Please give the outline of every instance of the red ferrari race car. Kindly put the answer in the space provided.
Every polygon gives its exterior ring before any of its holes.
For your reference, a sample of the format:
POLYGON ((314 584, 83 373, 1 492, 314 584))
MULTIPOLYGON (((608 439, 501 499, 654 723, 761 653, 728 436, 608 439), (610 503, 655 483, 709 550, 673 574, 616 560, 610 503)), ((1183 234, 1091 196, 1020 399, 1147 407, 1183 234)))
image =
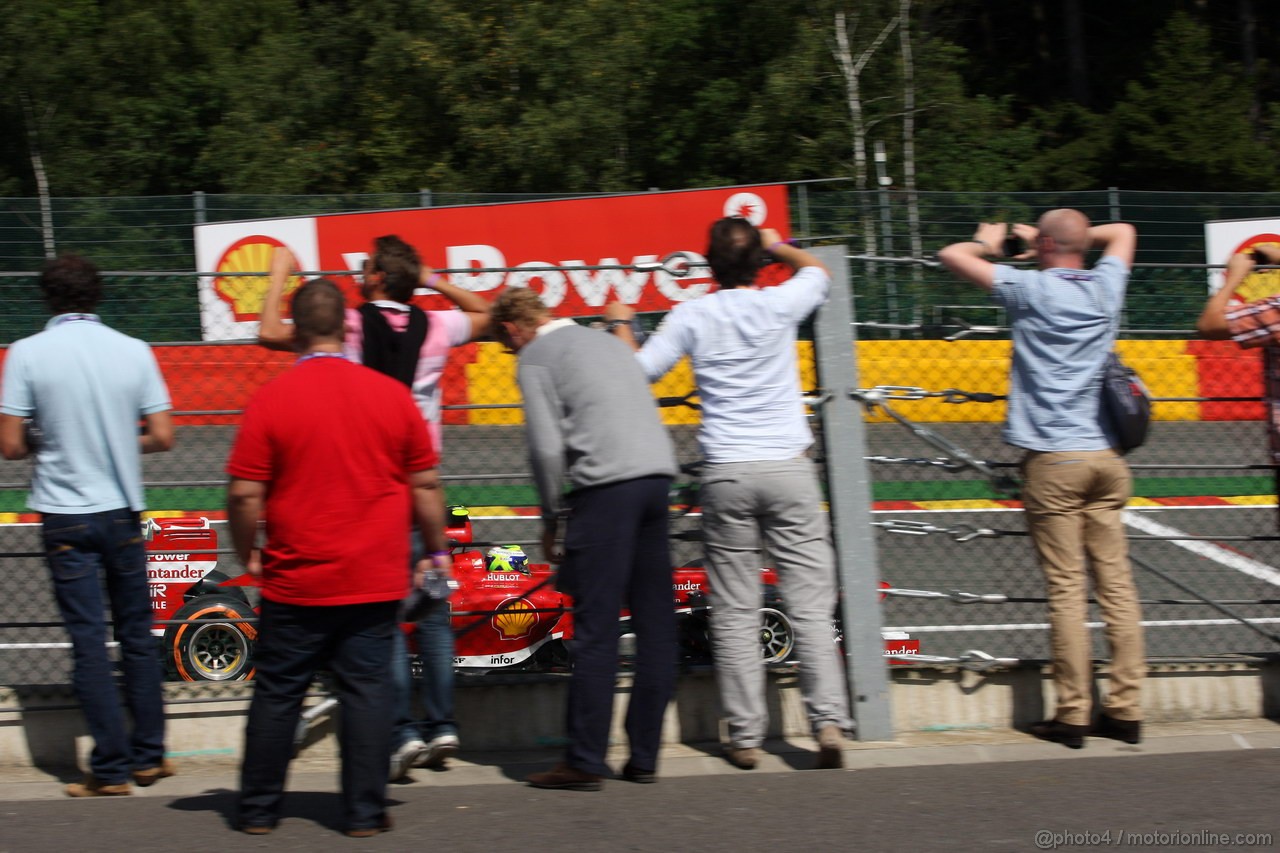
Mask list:
MULTIPOLYGON (((455 640, 455 668, 468 673, 500 669, 558 669, 567 667, 573 635, 572 600, 555 588, 555 574, 550 565, 531 563, 519 546, 474 547, 470 517, 466 507, 450 507, 446 532, 454 548, 453 574, 460 584, 449 600, 455 640)), ((217 537, 207 518, 153 519, 147 522, 149 578, 156 621, 153 633, 162 638, 163 655, 171 677, 180 680, 238 680, 252 677, 256 634, 253 581, 246 575, 231 577, 217 569, 217 537)), ((681 654, 686 662, 710 662, 708 579, 704 568, 693 566, 673 569, 673 606, 680 617, 681 654)), ((776 571, 767 567, 760 572, 765 601, 761 610, 761 653, 765 662, 779 664, 791 661, 795 651, 793 626, 778 591, 776 571)), ((919 652, 919 642, 903 634, 885 633, 885 652, 891 663, 909 663, 909 656, 919 652)), ((623 611, 619 629, 626 640, 630 615, 623 611)), ((839 641, 839 626, 833 626, 833 641, 839 641)))

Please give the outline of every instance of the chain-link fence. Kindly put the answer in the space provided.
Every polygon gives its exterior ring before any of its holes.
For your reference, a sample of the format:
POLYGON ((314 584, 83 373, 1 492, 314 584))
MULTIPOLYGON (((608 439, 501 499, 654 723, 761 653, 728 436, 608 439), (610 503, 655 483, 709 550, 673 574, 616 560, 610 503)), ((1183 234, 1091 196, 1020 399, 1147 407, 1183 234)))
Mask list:
MULTIPOLYGON (((792 193, 792 219, 811 233, 849 235, 861 403, 867 406, 866 435, 880 571, 890 590, 882 606, 886 631, 908 634, 924 657, 981 664, 980 652, 1008 661, 1048 659, 1044 590, 1016 500, 1017 451, 1000 441, 1010 346, 1004 319, 975 289, 963 287, 923 258, 903 259, 908 239, 879 226, 875 252, 867 253, 861 228, 868 210, 891 227, 908 222, 897 196, 887 199, 890 216, 880 218, 881 197, 807 187, 792 193)), ((1245 216, 1262 214, 1251 195, 1229 209, 1224 200, 1189 203, 1181 196, 1175 222, 1139 222, 1141 252, 1127 303, 1119 351, 1143 376, 1157 402, 1149 443, 1132 454, 1136 495, 1127 517, 1152 658, 1189 658, 1275 653, 1277 560, 1274 470, 1265 451, 1260 359, 1228 342, 1195 341, 1190 331, 1207 292, 1205 269, 1180 267, 1203 260, 1203 226, 1192 215, 1245 216), (1156 261, 1147 236, 1168 245, 1156 261)), ((251 392, 291 363, 248 342, 201 344, 193 273, 111 275, 104 320, 152 342, 173 396, 179 433, 175 451, 143 458, 148 504, 158 517, 208 518, 217 542, 217 570, 234 579, 242 571, 225 549, 223 468, 241 410, 251 392)), ((457 347, 442 381, 445 429, 443 468, 449 502, 469 506, 477 541, 531 545, 538 537, 534 491, 528 472, 512 356, 491 342, 457 347)), ((0 601, 0 684, 65 684, 70 664, 44 567, 35 519, 24 510, 30 463, 3 462, 0 470, 0 554, 6 595, 0 601)), ((1000 199, 976 197, 927 198, 925 252, 972 233, 972 221, 993 217, 1000 199)), ((684 364, 655 386, 683 464, 697 461, 696 409, 679 403, 693 390, 691 373, 684 364)), ((0 277, 4 341, 30 333, 42 323, 31 274, 0 277)), ((1026 219, 1045 206, 1067 204, 1110 219, 1114 192, 1093 199, 1063 194, 1011 199, 1009 219, 1026 219)), ((675 565, 696 566, 700 558, 696 504, 673 521, 675 565)), ((802 382, 821 406, 811 340, 801 340, 802 382)), ((827 447, 816 417, 816 459, 865 464, 837 447, 827 447)), ((1119 218, 1157 201, 1124 193, 1119 218)), ((239 207, 272 215, 304 208, 299 206, 239 207)))

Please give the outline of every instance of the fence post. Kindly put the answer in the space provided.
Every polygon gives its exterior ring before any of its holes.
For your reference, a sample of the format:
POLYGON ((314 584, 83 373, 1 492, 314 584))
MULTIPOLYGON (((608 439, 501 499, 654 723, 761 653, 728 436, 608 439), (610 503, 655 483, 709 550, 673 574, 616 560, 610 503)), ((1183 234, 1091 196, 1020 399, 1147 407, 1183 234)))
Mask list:
POLYGON ((878 561, 871 523, 871 486, 862 409, 849 393, 858 388, 852 300, 847 253, 843 246, 826 246, 811 250, 833 274, 830 299, 817 313, 815 320, 815 359, 819 387, 830 397, 818 407, 824 438, 828 497, 842 603, 844 655, 852 699, 851 707, 860 740, 892 740, 893 734, 887 671, 881 628, 878 561))
MULTIPOLYGON (((886 257, 894 257, 894 241, 888 188, 892 185, 892 179, 887 172, 887 156, 883 141, 877 140, 875 144, 874 159, 877 175, 877 190, 879 202, 881 221, 882 254, 886 257)), ((890 323, 900 323, 896 281, 897 271, 891 263, 885 267, 885 284, 887 317, 890 323)), ((890 336, 897 338, 901 333, 895 329, 890 336)))
POLYGON ((428 188, 420 188, 419 193, 420 207, 428 208, 433 206, 433 202, 432 191, 428 188))
POLYGON ((1114 187, 1108 187, 1108 193, 1110 212, 1110 222, 1121 222, 1121 208, 1118 188, 1114 187))
POLYGON ((805 237, 811 236, 813 233, 810 220, 808 201, 807 185, 803 183, 796 186, 798 198, 797 200, 800 225, 800 236, 805 237))
POLYGON ((194 220, 195 224, 205 224, 207 221, 207 211, 205 193, 204 191, 193 191, 193 198, 194 220))

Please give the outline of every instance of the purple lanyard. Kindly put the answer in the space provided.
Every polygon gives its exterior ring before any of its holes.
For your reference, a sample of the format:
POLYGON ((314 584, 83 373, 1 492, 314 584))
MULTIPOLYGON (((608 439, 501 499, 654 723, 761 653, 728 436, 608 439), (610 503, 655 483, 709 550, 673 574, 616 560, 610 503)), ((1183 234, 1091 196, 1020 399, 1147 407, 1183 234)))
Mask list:
POLYGON ((298 358, 295 363, 295 367, 311 359, 328 358, 334 358, 346 360, 346 356, 342 353, 320 352, 315 352, 304 355, 298 358))
POLYGON ((56 326, 71 322, 79 322, 101 323, 100 318, 95 315, 79 313, 71 313, 62 315, 54 319, 54 325, 56 326))

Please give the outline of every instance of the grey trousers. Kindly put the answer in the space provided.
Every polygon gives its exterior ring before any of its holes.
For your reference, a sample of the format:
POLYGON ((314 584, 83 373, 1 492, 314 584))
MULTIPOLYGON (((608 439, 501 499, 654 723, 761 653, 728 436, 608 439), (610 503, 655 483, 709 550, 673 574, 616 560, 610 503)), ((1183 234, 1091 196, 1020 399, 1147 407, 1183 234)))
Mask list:
POLYGON ((781 596, 795 629, 802 695, 813 732, 831 723, 852 732, 845 675, 833 637, 832 621, 837 601, 835 562, 813 463, 804 456, 788 460, 708 464, 703 471, 701 493, 705 545, 711 589, 711 626, 717 678, 732 747, 759 747, 768 729, 764 666, 759 643, 761 591, 761 536, 777 566, 781 596))

